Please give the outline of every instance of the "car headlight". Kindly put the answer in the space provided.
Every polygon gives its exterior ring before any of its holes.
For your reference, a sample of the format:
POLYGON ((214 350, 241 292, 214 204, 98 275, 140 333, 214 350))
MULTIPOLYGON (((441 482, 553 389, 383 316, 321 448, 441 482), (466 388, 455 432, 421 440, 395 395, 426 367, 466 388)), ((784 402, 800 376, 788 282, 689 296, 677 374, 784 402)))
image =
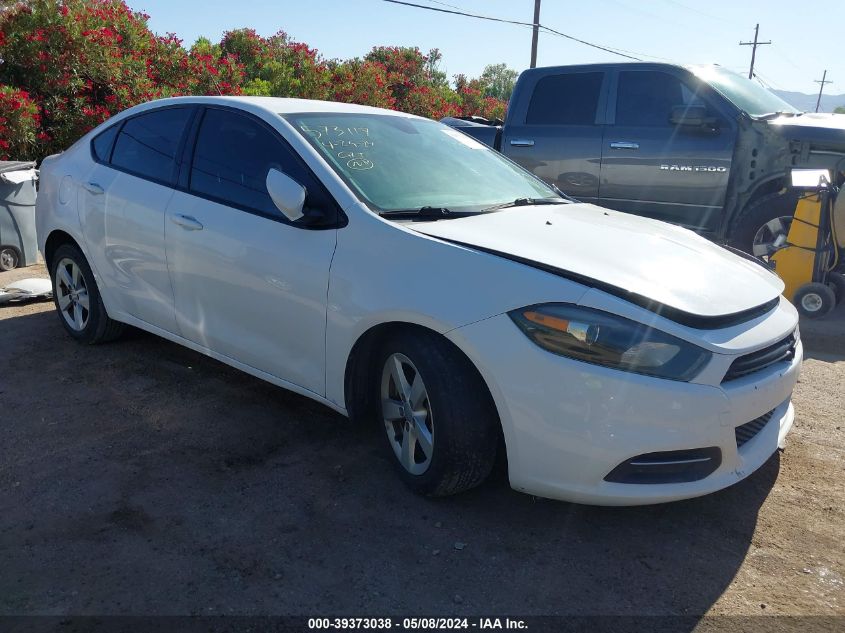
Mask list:
POLYGON ((626 371, 679 381, 689 381, 705 366, 711 356, 710 352, 673 336, 628 319, 598 310, 567 304, 546 304, 527 307, 509 312, 511 319, 537 345, 550 352, 585 362, 626 371))

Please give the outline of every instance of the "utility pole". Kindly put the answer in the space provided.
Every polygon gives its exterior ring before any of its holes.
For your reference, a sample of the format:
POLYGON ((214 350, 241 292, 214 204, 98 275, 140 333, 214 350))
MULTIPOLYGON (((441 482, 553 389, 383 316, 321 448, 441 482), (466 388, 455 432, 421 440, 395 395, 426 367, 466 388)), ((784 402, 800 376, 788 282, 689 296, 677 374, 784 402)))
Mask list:
POLYGON ((753 42, 740 42, 739 45, 747 45, 752 46, 752 54, 748 78, 751 79, 753 78, 753 74, 755 62, 756 54, 756 50, 758 46, 772 44, 772 41, 760 42, 758 41, 759 25, 758 23, 755 27, 755 34, 753 42))
POLYGON ((822 94, 825 84, 834 83, 830 80, 826 80, 826 69, 823 74, 822 80, 815 80, 815 82, 820 84, 820 88, 816 106, 815 113, 819 111, 822 94))
POLYGON ((534 0, 534 14, 533 25, 532 40, 531 55, 530 68, 536 68, 538 41, 540 12, 541 0, 534 0))

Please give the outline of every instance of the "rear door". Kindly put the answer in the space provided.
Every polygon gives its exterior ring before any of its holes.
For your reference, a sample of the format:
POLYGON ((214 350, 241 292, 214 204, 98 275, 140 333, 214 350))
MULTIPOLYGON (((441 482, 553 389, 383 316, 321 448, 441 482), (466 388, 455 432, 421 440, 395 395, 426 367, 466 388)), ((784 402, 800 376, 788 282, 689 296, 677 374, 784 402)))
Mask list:
POLYGON ((175 331, 173 296, 167 268, 164 239, 165 210, 173 194, 178 164, 176 159, 181 149, 187 127, 194 110, 191 105, 155 109, 130 118, 101 134, 92 145, 95 163, 81 187, 80 217, 95 269, 102 278, 102 286, 115 313, 123 313, 170 332, 175 331))
POLYGON ((532 74, 520 83, 518 93, 531 96, 519 103, 514 103, 503 133, 502 152, 548 183, 556 185, 562 191, 582 201, 596 202, 598 198, 604 113, 608 87, 605 81, 606 72, 590 69, 580 69, 546 75, 532 74))
POLYGON ((208 106, 203 113, 193 145, 193 159, 168 207, 166 229, 167 259, 174 293, 177 324, 182 337, 246 365, 319 394, 325 394, 325 344, 326 306, 330 265, 336 243, 337 222, 340 212, 324 187, 276 130, 257 117, 234 109, 208 106), (269 168, 279 169, 307 188, 306 206, 319 209, 333 222, 320 228, 290 223, 272 203, 265 185, 269 168))
POLYGON ((600 189, 600 203, 611 208, 681 224, 699 230, 717 230, 720 221, 727 188, 736 133, 735 124, 721 108, 719 102, 701 82, 663 70, 632 69, 619 71, 611 95, 611 104, 602 152, 602 179, 600 189), (709 125, 701 127, 674 125, 669 121, 674 107, 705 106, 709 125))

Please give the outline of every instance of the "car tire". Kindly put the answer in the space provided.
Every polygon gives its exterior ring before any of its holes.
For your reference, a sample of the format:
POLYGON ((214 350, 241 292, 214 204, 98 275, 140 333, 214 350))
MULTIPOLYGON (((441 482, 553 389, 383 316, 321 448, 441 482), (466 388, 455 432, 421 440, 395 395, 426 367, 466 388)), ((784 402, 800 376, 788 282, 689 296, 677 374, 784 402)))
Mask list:
POLYGON ((827 315, 836 307, 836 296, 833 290, 827 285, 820 283, 813 282, 801 286, 796 292, 793 299, 793 303, 800 315, 812 319, 817 319, 827 315))
POLYGON ((430 496, 445 496, 459 493, 479 485, 488 477, 496 460, 499 433, 498 418, 488 390, 477 370, 465 356, 449 342, 432 333, 411 330, 389 336, 381 347, 375 365, 373 380, 379 419, 391 458, 404 482, 418 494, 430 496))
POLYGON ((845 274, 834 272, 828 272, 828 285, 833 290, 836 297, 836 303, 837 305, 845 303, 845 274))
POLYGON ((0 248, 0 271, 11 271, 18 267, 20 262, 20 256, 18 252, 15 248, 9 246, 0 248))
POLYGON ((798 193, 790 191, 769 194, 753 202, 736 218, 728 235, 728 241, 732 246, 757 257, 768 258, 774 251, 772 245, 778 234, 783 233, 785 237, 789 229, 799 197, 798 193))
POLYGON ((53 297, 59 319, 67 332, 77 341, 87 344, 95 344, 114 340, 124 331, 125 325, 108 317, 92 271, 86 259, 78 247, 70 244, 64 244, 55 251, 52 260, 51 278, 53 286, 53 297))

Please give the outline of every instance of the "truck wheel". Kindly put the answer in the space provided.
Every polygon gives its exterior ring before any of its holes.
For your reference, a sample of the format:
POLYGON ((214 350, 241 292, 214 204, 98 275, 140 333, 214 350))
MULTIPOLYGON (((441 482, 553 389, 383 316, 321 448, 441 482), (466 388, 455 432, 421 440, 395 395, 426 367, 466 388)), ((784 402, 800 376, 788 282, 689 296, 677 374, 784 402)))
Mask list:
POLYGON ((828 285, 833 290, 836 297, 836 301, 837 305, 845 303, 845 274, 834 272, 830 272, 828 275, 828 285))
POLYGON ((392 459, 402 480, 416 493, 431 496, 445 496, 465 491, 482 483, 490 473, 495 462, 498 440, 496 411, 485 385, 474 366, 452 345, 436 335, 417 331, 407 331, 392 335, 381 348, 372 381, 380 406, 379 415, 392 459))
POLYGON ((836 305, 836 297, 833 290, 825 284, 813 282, 801 286, 796 292, 793 299, 793 303, 800 315, 813 319, 820 318, 830 313, 836 305))
POLYGON ((752 203, 737 217, 727 237, 731 245, 750 254, 767 260, 776 250, 775 243, 781 235, 784 242, 788 233, 799 197, 795 191, 786 191, 767 195, 752 203))
POLYGON ((0 270, 5 271, 10 271, 18 267, 20 261, 20 257, 16 249, 12 247, 3 247, 0 251, 0 270))

